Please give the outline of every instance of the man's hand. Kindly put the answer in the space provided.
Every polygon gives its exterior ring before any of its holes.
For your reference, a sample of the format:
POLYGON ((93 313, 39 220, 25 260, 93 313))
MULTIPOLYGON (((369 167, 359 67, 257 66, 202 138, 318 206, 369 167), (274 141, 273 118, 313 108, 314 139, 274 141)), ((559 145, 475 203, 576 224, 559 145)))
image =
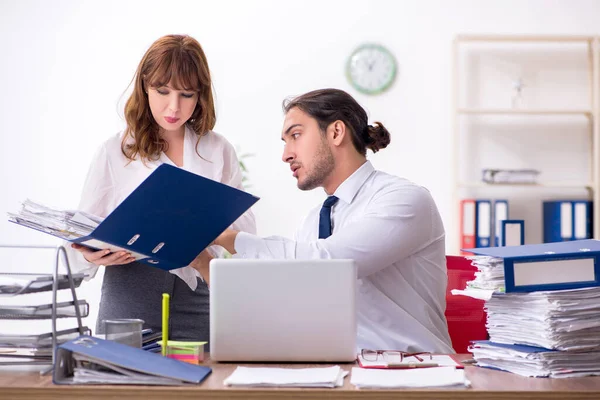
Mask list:
POLYGON ((84 258, 89 262, 99 266, 104 265, 104 266, 121 265, 130 263, 135 261, 135 257, 131 256, 131 253, 124 251, 120 251, 113 253, 108 249, 102 250, 94 250, 82 245, 73 243, 71 247, 81 252, 84 258))

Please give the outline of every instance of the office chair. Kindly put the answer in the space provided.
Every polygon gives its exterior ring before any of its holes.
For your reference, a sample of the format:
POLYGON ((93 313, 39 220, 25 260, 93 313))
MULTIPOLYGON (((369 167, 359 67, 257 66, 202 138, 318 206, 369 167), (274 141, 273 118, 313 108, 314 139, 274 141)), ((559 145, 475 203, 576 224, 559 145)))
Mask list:
POLYGON ((454 350, 458 353, 466 353, 471 340, 486 340, 488 336, 486 328, 486 314, 483 307, 484 301, 464 296, 452 295, 450 291, 453 289, 465 289, 467 281, 474 279, 474 274, 477 269, 471 265, 471 261, 461 256, 446 256, 448 280, 446 295, 446 310, 445 314, 447 319, 449 332, 454 350))

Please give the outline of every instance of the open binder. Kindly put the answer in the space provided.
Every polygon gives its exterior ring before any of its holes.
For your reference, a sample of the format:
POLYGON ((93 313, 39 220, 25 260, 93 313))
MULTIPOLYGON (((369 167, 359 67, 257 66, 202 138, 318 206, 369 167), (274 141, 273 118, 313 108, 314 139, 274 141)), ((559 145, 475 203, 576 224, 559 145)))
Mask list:
POLYGON ((525 292, 574 289, 600 286, 600 241, 593 239, 515 246, 463 249, 478 255, 502 259, 503 263, 505 286, 506 293, 513 292, 525 292))
MULTIPOLYGON (((165 270, 169 270, 186 266, 194 260, 196 256, 257 201, 257 197, 238 189, 167 164, 162 164, 151 173, 135 190, 88 235, 68 240, 96 249, 126 250, 132 253, 136 260, 165 270)), ((48 233, 58 237, 59 235, 47 230, 38 229, 25 221, 13 218, 12 222, 48 233)))
POLYGON ((81 336, 59 346, 56 353, 53 374, 53 383, 58 384, 125 384, 156 385, 178 385, 186 383, 200 383, 212 372, 211 368, 183 362, 119 343, 88 336, 81 336))

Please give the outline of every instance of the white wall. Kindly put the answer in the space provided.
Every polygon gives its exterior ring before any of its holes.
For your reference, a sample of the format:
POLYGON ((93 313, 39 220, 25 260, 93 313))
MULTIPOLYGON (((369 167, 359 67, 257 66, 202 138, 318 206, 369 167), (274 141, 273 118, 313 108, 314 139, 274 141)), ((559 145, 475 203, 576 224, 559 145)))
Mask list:
MULTIPOLYGON (((431 189, 447 226, 449 243, 456 237, 450 221, 455 208, 451 203, 449 138, 451 133, 451 42, 456 33, 543 34, 600 34, 600 1, 549 0, 449 1, 438 0, 390 1, 329 0, 177 1, 94 1, 0 0, 0 139, 0 176, 1 182, 0 211, 16 210, 21 199, 30 198, 61 207, 76 207, 91 155, 103 140, 123 128, 122 112, 123 94, 143 53, 154 40, 166 33, 188 33, 199 40, 207 53, 216 91, 218 120, 216 129, 243 151, 255 154, 247 160, 253 193, 262 198, 254 208, 260 235, 291 235, 300 218, 323 198, 321 190, 305 193, 298 190, 287 166, 281 162, 280 130, 283 118, 280 104, 284 98, 318 88, 335 87, 350 91, 368 110, 372 120, 381 120, 393 134, 390 147, 370 157, 376 168, 411 179, 431 189), (351 51, 364 41, 380 42, 392 50, 399 62, 398 80, 389 92, 375 98, 356 93, 344 78, 344 64, 351 51)), ((0 243, 56 243, 50 237, 7 223, 0 223, 0 243)), ((81 295, 97 303, 98 280, 81 288, 81 295)), ((0 270, 20 270, 31 266, 17 263, 1 265, 0 270)))

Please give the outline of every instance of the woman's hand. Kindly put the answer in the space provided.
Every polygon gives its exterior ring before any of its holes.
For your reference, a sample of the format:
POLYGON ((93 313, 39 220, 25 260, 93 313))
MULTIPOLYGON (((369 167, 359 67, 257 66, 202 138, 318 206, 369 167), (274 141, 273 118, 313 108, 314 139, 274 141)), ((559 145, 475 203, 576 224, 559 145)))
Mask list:
POLYGON ((236 253, 235 248, 235 240, 239 232, 235 230, 228 228, 217 237, 213 243, 213 244, 218 245, 222 247, 226 250, 232 255, 236 253))
POLYGON ((132 256, 131 253, 124 251, 118 251, 113 253, 109 250, 93 250, 88 247, 77 244, 71 244, 72 248, 81 252, 84 258, 89 262, 99 266, 102 265, 107 266, 128 264, 135 261, 135 257, 132 256))
POLYGON ((190 263, 190 266, 197 270, 201 275, 207 285, 209 285, 210 277, 210 271, 209 266, 210 262, 213 258, 206 248, 190 263))

